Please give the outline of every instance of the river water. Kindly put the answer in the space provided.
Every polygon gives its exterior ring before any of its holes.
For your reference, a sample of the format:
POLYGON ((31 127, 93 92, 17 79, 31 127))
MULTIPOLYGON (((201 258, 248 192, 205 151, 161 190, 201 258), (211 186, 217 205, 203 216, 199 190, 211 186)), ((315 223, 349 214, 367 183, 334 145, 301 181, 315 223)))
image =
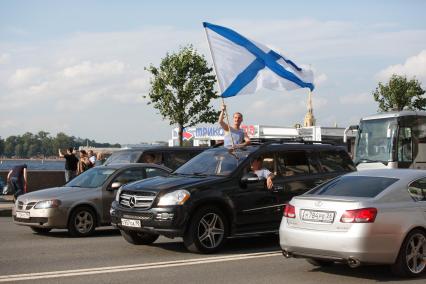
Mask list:
POLYGON ((1 160, 0 158, 0 170, 10 170, 13 166, 23 164, 27 164, 28 171, 29 170, 64 170, 65 160, 43 160, 39 159, 23 160, 1 160))

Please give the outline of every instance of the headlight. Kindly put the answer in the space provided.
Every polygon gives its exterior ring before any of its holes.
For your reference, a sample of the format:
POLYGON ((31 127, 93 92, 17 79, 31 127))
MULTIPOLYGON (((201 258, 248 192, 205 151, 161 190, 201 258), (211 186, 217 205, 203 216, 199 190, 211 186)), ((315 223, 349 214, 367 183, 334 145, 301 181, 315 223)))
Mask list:
POLYGON ((123 186, 122 186, 117 190, 115 198, 115 201, 119 202, 119 197, 122 191, 123 186))
POLYGON ((189 199, 190 195, 189 191, 183 190, 177 190, 170 193, 168 193, 161 197, 158 203, 159 206, 176 205, 182 205, 189 199))
POLYGON ((40 209, 55 208, 59 207, 61 204, 61 202, 62 201, 54 199, 56 200, 47 200, 38 202, 34 207, 36 209, 40 209))

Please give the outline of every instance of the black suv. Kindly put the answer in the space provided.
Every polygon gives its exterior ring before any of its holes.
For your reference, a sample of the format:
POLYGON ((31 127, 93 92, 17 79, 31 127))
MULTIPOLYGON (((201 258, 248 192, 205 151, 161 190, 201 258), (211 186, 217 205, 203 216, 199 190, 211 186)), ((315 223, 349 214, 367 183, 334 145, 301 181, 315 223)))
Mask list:
POLYGON ((299 195, 316 186, 339 175, 355 170, 353 163, 345 149, 332 145, 305 143, 285 143, 273 142, 260 145, 254 145, 239 149, 231 150, 224 147, 211 148, 196 156, 167 177, 156 177, 126 185, 119 189, 110 211, 113 225, 121 230, 121 235, 131 244, 151 244, 161 235, 172 238, 182 236, 186 247, 191 252, 211 253, 217 251, 228 237, 278 232, 284 206, 293 196, 299 195), (263 167, 275 174, 273 189, 267 189, 265 180, 259 179, 250 170, 251 162, 259 157, 263 158, 263 167))
POLYGON ((173 170, 177 169, 179 167, 186 162, 206 149, 206 147, 178 147, 156 146, 148 146, 146 147, 132 148, 120 150, 112 153, 112 155, 105 161, 105 165, 111 164, 124 163, 145 163, 150 162, 163 165, 173 170), (152 161, 147 161, 145 157, 151 156, 152 161))

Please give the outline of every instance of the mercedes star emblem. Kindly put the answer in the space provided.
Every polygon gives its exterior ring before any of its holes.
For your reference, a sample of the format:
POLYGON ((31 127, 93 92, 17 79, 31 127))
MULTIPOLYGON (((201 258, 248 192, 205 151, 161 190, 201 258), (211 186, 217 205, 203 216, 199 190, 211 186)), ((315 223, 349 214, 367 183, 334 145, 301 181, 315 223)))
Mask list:
POLYGON ((129 200, 129 205, 130 207, 134 207, 136 203, 136 201, 135 196, 132 196, 129 200))

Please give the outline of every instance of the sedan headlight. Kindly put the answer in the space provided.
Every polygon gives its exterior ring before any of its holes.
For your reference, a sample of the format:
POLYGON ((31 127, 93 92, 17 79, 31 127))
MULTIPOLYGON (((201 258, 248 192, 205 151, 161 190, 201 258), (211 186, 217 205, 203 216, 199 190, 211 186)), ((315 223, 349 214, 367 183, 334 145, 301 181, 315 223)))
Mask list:
POLYGON ((40 209, 55 208, 59 207, 61 205, 61 201, 56 199, 52 200, 47 200, 38 202, 34 207, 36 209, 40 209))
POLYGON ((158 203, 159 206, 178 205, 182 205, 189 199, 190 195, 189 191, 183 190, 177 190, 172 192, 168 193, 161 197, 158 203))

